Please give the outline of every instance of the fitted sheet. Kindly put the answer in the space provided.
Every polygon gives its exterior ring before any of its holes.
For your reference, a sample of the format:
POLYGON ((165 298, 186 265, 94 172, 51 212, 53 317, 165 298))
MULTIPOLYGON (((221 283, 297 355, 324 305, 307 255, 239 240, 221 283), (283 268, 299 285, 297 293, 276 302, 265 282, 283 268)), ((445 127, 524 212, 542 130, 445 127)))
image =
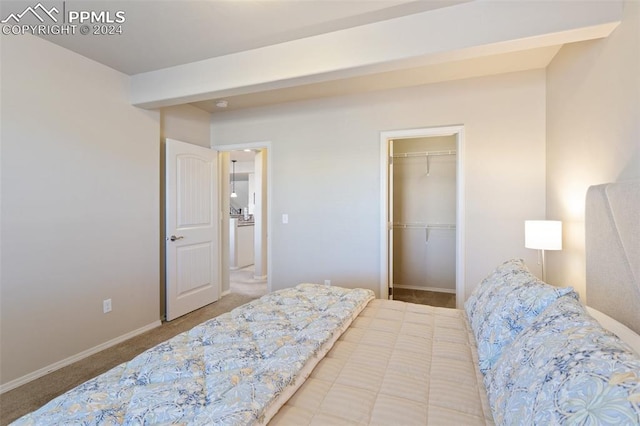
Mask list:
POLYGON ((358 317, 338 340, 300 388, 279 411, 269 425, 354 425, 358 424, 385 425, 395 424, 410 425, 492 425, 493 421, 482 377, 478 367, 477 353, 474 338, 463 310, 433 307, 402 302, 376 299, 370 302, 358 317))

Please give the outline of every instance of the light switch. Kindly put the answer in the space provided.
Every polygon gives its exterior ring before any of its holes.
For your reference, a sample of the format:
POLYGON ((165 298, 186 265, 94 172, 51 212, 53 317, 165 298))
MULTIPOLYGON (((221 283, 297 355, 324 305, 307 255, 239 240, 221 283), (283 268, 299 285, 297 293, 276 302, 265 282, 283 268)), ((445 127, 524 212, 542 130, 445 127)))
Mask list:
POLYGON ((288 214, 282 214, 282 222, 283 224, 287 224, 289 219, 288 214))

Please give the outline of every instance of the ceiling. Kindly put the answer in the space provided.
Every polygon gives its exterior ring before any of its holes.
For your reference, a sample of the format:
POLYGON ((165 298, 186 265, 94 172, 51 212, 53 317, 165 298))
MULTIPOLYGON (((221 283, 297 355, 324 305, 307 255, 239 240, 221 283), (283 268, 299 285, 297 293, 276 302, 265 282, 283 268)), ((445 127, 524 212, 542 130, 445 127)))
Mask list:
POLYGON ((373 91, 415 86, 438 82, 527 70, 544 68, 548 65, 562 45, 552 46, 478 58, 427 65, 352 77, 327 82, 297 85, 293 87, 253 92, 247 94, 224 97, 225 107, 218 107, 219 98, 191 103, 191 105, 212 113, 312 99, 324 98, 373 91))
MULTIPOLYGON (((42 36, 52 42, 128 75, 134 76, 214 58, 276 45, 392 19, 459 5, 472 0, 201 0, 131 0, 127 1, 81 0, 47 1, 47 5, 58 3, 67 10, 109 11, 114 14, 119 10, 125 13, 126 21, 122 23, 122 34, 109 36, 90 35, 42 36)), ((562 45, 556 44, 505 53, 437 63, 431 63, 370 74, 363 73, 329 81, 312 83, 299 83, 286 87, 267 89, 249 89, 233 96, 211 97, 190 102, 193 106, 214 113, 286 102, 409 86, 546 67, 562 45), (226 108, 216 106, 223 99, 229 102, 226 108)), ((33 5, 34 0, 4 1, 0 5, 3 17, 7 15, 8 9, 24 10, 25 5, 33 5)))
MULTIPOLYGON (((464 3, 472 0, 223 0, 190 0, 130 1, 66 0, 64 7, 68 10, 103 10, 113 12, 123 10, 127 19, 122 25, 123 33, 116 36, 86 36, 68 35, 42 36, 47 40, 128 75, 134 75, 285 42, 464 3)), ((345 80, 339 83, 307 85, 279 90, 263 91, 225 98, 229 106, 223 109, 217 106, 218 98, 191 104, 212 113, 319 97, 324 97, 394 87, 393 82, 405 84, 421 84, 424 79, 416 79, 414 70, 414 77, 408 78, 397 73, 364 78, 357 81, 345 80)), ((10 3, 18 10, 31 0, 16 2, 5 2, 3 9, 10 3)), ((422 75, 432 75, 434 70, 426 74, 423 69, 422 75)), ((465 70, 470 67, 460 64, 465 70)))
POLYGON ((285 42, 466 2, 471 0, 239 0, 189 0, 123 1, 67 0, 64 6, 67 10, 124 11, 126 20, 122 25, 122 34, 110 36, 51 35, 42 37, 52 42, 129 75, 137 74, 285 42))

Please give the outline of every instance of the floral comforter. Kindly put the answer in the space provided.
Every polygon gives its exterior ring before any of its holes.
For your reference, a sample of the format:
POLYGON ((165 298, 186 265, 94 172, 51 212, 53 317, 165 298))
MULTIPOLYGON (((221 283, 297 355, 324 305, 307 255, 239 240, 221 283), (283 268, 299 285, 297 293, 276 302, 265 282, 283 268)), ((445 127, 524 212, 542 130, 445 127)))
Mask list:
POLYGON ((252 424, 265 421, 265 412, 286 388, 295 386, 300 371, 310 359, 316 355, 327 342, 332 343, 374 296, 370 290, 329 287, 312 284, 301 284, 296 287, 275 292, 201 324, 150 349, 131 360, 75 388, 53 400, 38 410, 17 420, 14 425, 54 424, 59 425, 131 425, 154 424, 226 425, 252 424))

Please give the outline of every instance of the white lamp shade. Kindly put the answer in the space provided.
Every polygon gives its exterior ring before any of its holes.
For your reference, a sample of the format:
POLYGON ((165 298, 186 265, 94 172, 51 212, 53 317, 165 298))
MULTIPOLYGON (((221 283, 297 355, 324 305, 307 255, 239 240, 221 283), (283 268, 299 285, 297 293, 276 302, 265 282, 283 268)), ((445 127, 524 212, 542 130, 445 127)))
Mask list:
POLYGON ((562 221, 538 220, 527 220, 525 223, 525 248, 544 250, 562 250, 562 221))

